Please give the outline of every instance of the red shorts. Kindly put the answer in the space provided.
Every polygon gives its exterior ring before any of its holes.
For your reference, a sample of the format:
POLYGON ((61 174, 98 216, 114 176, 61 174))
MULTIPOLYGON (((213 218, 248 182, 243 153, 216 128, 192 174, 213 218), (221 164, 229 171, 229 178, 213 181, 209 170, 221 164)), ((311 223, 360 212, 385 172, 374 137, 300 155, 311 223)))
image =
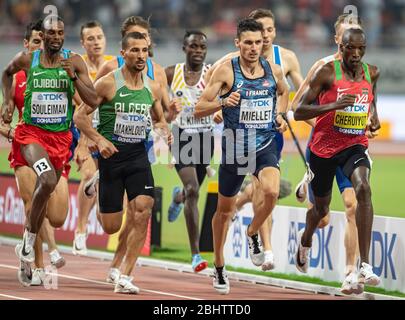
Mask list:
POLYGON ((20 149, 20 145, 25 145, 35 143, 42 146, 48 154, 50 161, 57 171, 68 164, 70 149, 69 149, 72 142, 72 135, 70 131, 60 132, 53 132, 45 130, 35 126, 24 124, 18 124, 15 130, 15 136, 12 145, 12 149, 9 156, 10 166, 13 168, 19 166, 28 166, 28 164, 22 155, 20 149))

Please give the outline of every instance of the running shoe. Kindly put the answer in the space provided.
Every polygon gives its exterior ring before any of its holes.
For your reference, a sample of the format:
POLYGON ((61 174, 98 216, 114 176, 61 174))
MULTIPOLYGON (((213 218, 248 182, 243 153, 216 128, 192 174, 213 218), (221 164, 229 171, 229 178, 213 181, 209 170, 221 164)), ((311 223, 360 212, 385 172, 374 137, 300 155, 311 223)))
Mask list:
POLYGON ((75 232, 75 235, 73 243, 73 247, 72 251, 74 255, 78 255, 85 256, 87 255, 87 248, 86 243, 87 237, 87 233, 79 233, 75 232))
POLYGON ((44 269, 42 268, 36 268, 33 273, 32 276, 31 286, 41 286, 44 282, 44 281, 46 274, 44 269))
POLYGON ((360 269, 359 276, 359 282, 368 285, 372 286, 376 286, 380 284, 380 280, 379 276, 374 273, 373 270, 372 266, 364 262, 363 262, 360 269))
POLYGON ((302 202, 300 203, 304 202, 307 196, 308 184, 306 181, 306 174, 305 174, 301 181, 297 184, 295 191, 295 194, 297 201, 302 202))
POLYGON ((66 263, 66 262, 63 256, 61 256, 57 249, 55 249, 49 253, 50 259, 51 264, 57 268, 62 268, 66 263))
POLYGON ((194 254, 192 257, 192 267, 195 273, 202 271, 208 267, 208 262, 202 258, 200 254, 194 254))
POLYGON ((267 271, 271 270, 275 268, 274 259, 274 255, 272 251, 270 250, 264 252, 264 262, 262 265, 262 269, 263 271, 267 271))
POLYGON ((115 286, 114 292, 117 293, 134 294, 138 294, 140 291, 140 289, 132 283, 132 281, 133 277, 128 276, 124 275, 120 275, 119 279, 115 286))
POLYGON ((94 174, 92 178, 88 181, 86 183, 84 186, 84 193, 86 196, 87 197, 91 199, 92 198, 97 194, 97 184, 99 180, 99 170, 97 170, 94 174))
POLYGON ((120 277, 120 270, 116 268, 110 268, 106 280, 109 284, 110 283, 116 284, 118 281, 120 277))
POLYGON ((175 201, 177 197, 182 191, 180 187, 176 187, 173 189, 172 196, 172 201, 169 207, 168 214, 168 221, 170 222, 174 222, 178 217, 183 207, 184 206, 182 202, 177 202, 175 201))
POLYGON ((310 259, 310 251, 311 247, 303 247, 301 243, 301 240, 304 229, 302 229, 298 234, 298 246, 296 256, 296 268, 300 271, 304 273, 307 273, 309 265, 310 259))
POLYGON ((352 272, 347 275, 342 284, 341 291, 342 293, 347 295, 354 294, 361 294, 364 290, 364 284, 360 283, 358 280, 358 276, 357 272, 352 272))
POLYGON ((226 266, 220 267, 215 267, 214 265, 213 278, 214 276, 213 282, 213 286, 216 291, 221 294, 225 295, 229 293, 230 289, 230 285, 225 267, 226 266))
POLYGON ((264 262, 265 258, 262 245, 259 239, 259 235, 257 234, 251 235, 253 236, 248 236, 247 231, 249 227, 246 230, 246 236, 248 240, 249 252, 249 254, 253 264, 257 266, 261 266, 264 262))

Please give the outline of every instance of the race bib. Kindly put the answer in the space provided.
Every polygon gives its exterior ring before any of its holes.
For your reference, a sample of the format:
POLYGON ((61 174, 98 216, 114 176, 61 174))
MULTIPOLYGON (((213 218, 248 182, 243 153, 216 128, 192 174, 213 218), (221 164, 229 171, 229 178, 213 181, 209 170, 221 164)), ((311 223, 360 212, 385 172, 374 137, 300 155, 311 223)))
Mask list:
POLYGON ((93 128, 97 128, 97 127, 99 124, 99 111, 100 110, 96 109, 93 114, 92 121, 92 126, 93 128))
POLYGON ((353 106, 349 106, 342 110, 336 110, 334 118, 334 126, 336 130, 342 133, 356 135, 364 135, 367 124, 369 109, 369 104, 354 104, 353 106))
POLYGON ((134 114, 130 114, 122 112, 117 112, 115 122, 114 129, 114 133, 112 139, 119 142, 126 143, 138 143, 146 139, 147 131, 150 122, 147 115, 134 114))
POLYGON ((243 99, 241 100, 239 122, 244 125, 244 129, 265 129, 269 128, 272 122, 273 118, 272 114, 273 112, 273 100, 269 98, 262 99, 251 99, 253 100, 243 99))
POLYGON ((203 129, 210 130, 212 127, 213 121, 213 117, 212 115, 200 118, 195 118, 194 115, 195 107, 190 107, 192 108, 186 108, 182 110, 182 111, 177 118, 177 121, 180 128, 185 129, 194 129, 205 130, 203 129))
POLYGON ((68 101, 67 92, 33 92, 31 100, 31 119, 32 123, 37 124, 60 124, 65 122, 66 120, 68 108, 68 101))

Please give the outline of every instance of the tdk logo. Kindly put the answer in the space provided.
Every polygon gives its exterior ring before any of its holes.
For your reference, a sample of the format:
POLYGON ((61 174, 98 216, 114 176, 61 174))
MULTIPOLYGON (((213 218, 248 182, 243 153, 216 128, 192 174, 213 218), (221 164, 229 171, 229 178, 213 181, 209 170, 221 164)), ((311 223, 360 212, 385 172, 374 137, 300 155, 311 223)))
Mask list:
POLYGON ((132 114, 128 115, 128 119, 131 121, 135 121, 135 122, 139 121, 143 121, 145 120, 145 116, 141 115, 130 115, 132 114))
POLYGON ((242 255, 242 247, 243 243, 242 236, 242 228, 239 215, 237 215, 233 223, 233 238, 232 242, 234 257, 240 258, 242 255))
POLYGON ((349 106, 344 109, 345 111, 350 112, 363 113, 367 113, 368 111, 367 107, 364 105, 356 105, 352 106, 349 106))
POLYGON ((38 95, 38 100, 43 100, 52 101, 59 100, 63 100, 63 94, 59 93, 43 93, 38 95))
POLYGON ((270 106, 269 101, 269 99, 261 99, 259 100, 250 100, 248 103, 248 107, 252 107, 250 108, 257 107, 268 107, 270 106))
MULTIPOLYGON (((321 229, 316 229, 312 239, 312 245, 310 257, 310 267, 315 268, 319 268, 324 269, 333 270, 332 260, 329 249, 329 244, 333 230, 333 226, 329 226, 321 229)), ((297 222, 290 222, 288 244, 288 260, 289 264, 295 264, 295 259, 298 248, 298 234, 300 230, 305 228, 305 223, 297 222)))
POLYGON ((372 234, 371 255, 371 259, 374 272, 380 277, 383 273, 384 278, 388 278, 388 272, 390 271, 393 280, 396 280, 396 276, 395 267, 393 260, 392 255, 397 237, 397 233, 389 234, 387 232, 381 233, 377 231, 373 231, 372 234), (379 257, 379 260, 376 258, 379 257))

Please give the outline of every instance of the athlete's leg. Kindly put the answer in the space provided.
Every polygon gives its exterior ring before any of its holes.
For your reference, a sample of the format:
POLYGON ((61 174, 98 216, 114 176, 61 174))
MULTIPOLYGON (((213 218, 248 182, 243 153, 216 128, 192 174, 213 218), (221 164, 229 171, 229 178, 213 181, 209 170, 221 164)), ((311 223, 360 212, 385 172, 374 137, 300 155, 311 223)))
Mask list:
POLYGON ((199 186, 196 168, 191 166, 189 167, 184 167, 177 172, 183 184, 183 188, 185 196, 185 202, 184 211, 190 246, 191 252, 193 254, 199 253, 199 214, 197 205, 198 205, 199 190, 200 184, 199 186))
POLYGON ((237 210, 239 210, 247 203, 252 202, 253 194, 253 183, 248 183, 250 184, 247 184, 243 191, 238 194, 236 201, 236 206, 237 210))
POLYGON ((85 196, 84 191, 84 186, 93 176, 97 169, 95 163, 89 154, 89 157, 83 162, 82 167, 80 171, 81 175, 81 179, 77 194, 78 206, 78 216, 76 232, 79 233, 86 233, 89 214, 95 203, 96 199, 94 198, 89 199, 89 198, 85 196))
POLYGON ((128 203, 128 211, 126 223, 131 226, 126 243, 127 250, 122 274, 129 276, 133 269, 142 249, 143 248, 147 233, 149 218, 150 218, 154 202, 154 200, 151 196, 140 195, 128 203))
POLYGON ((216 267, 221 267, 225 265, 223 250, 225 242, 230 221, 235 211, 236 207, 235 203, 237 196, 233 196, 229 197, 224 196, 220 193, 218 193, 218 200, 217 209, 213 217, 212 222, 213 237, 214 251, 214 263, 216 267))
MULTIPOLYGON (((35 188, 32 199, 31 209, 27 221, 27 230, 33 234, 37 234, 39 231, 46 213, 46 206, 52 192, 54 191, 60 177, 62 169, 56 171, 49 159, 48 155, 44 148, 41 145, 34 143, 26 145, 22 145, 21 150, 22 154, 27 162, 32 168, 38 161, 42 161, 36 166, 40 166, 35 188)), ((63 223, 60 225, 55 225, 60 227, 63 223)))
POLYGON ((357 206, 356 195, 353 188, 346 188, 342 193, 342 197, 344 202, 346 217, 347 221, 345 229, 345 236, 344 240, 346 255, 346 268, 345 273, 346 275, 356 270, 356 260, 358 252, 358 239, 356 221, 356 208, 357 206))

